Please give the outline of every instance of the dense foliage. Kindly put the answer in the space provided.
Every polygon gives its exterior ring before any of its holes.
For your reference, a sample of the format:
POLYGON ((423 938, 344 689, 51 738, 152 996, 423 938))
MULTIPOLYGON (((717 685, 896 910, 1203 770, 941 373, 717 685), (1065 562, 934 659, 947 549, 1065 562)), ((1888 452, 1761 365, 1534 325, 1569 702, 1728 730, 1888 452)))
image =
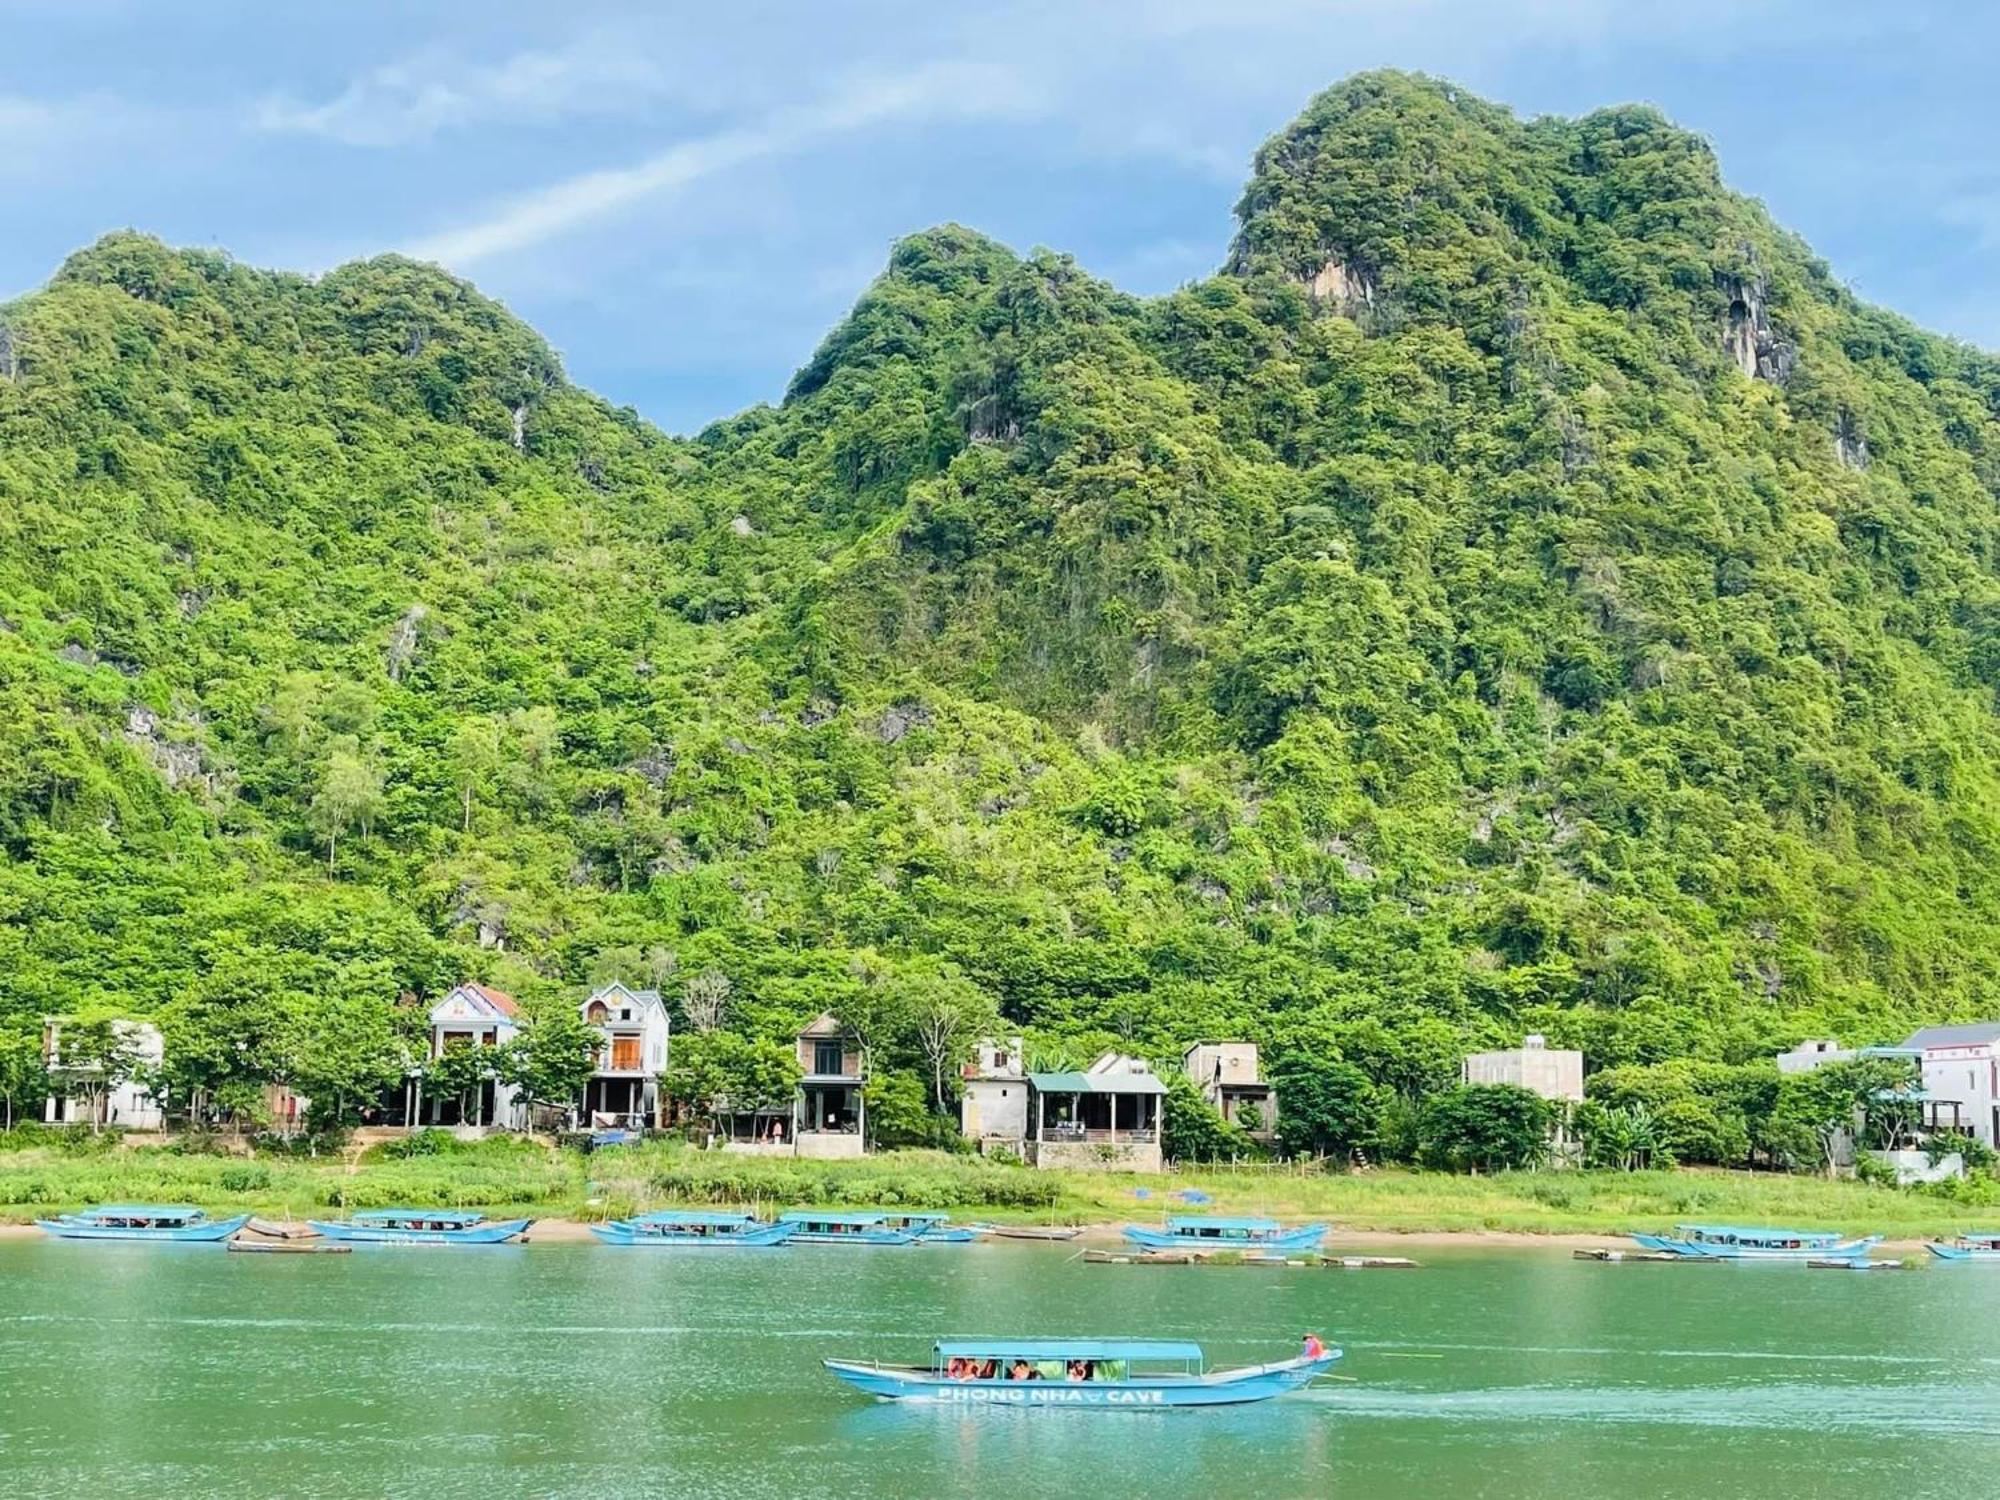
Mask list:
MULTIPOLYGON (((989 1012, 1079 1060, 1113 1042, 1168 1059, 1197 1035, 1248 1035, 1285 1059, 1344 1061, 1303 1129, 1311 1149, 1365 1149, 1387 1105, 1448 1087, 1461 1049, 1540 1030, 1604 1068, 1746 1064, 1808 1033, 1893 1041, 1916 1019, 1972 1015, 2000 969, 1998 362, 1862 304, 1755 204, 1725 190, 1707 145, 1642 107, 1526 123, 1438 81, 1377 73, 1332 88, 1258 154, 1225 270, 1162 299, 1126 297, 1057 254, 1022 257, 956 226, 915 235, 796 377, 786 398, 679 441, 569 385, 544 341, 457 279, 391 256, 306 280, 120 233, 72 257, 46 289, 0 308, 0 1017, 152 1013, 187 1040, 185 1085, 238 1095, 263 1076, 341 1092, 380 1074, 402 1025, 393 1002, 478 975, 535 1000, 614 972, 664 985, 732 1037, 773 1045, 825 1008, 863 1028, 884 1078, 881 1116, 915 1136, 989 1012)), ((1666 1152, 1716 1160, 1750 1149, 1743 1111, 1694 1086, 1643 1101, 1666 1152)), ((714 1044, 687 1097, 765 1086, 774 1058, 714 1044)))

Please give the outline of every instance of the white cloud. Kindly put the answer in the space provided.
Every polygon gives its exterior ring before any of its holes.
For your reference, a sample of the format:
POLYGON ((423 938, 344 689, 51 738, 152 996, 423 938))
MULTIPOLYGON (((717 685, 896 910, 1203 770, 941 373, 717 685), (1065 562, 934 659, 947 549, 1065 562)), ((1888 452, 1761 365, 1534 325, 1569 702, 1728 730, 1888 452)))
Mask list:
POLYGON ((674 145, 629 166, 588 171, 519 197, 481 220, 419 240, 406 248, 412 256, 458 267, 531 246, 635 203, 746 163, 806 148, 826 138, 848 134, 896 119, 972 117, 1025 113, 1039 106, 1036 97, 1015 75, 996 67, 972 64, 935 64, 898 77, 857 80, 814 105, 778 111, 763 120, 674 145))
POLYGON ((269 96, 257 106, 253 122, 264 131, 318 136, 351 146, 374 147, 403 145, 490 120, 543 122, 575 114, 623 112, 682 89, 640 49, 607 34, 593 34, 557 51, 522 52, 493 64, 470 63, 433 50, 378 67, 354 79, 341 93, 319 104, 305 103, 286 95, 269 96))

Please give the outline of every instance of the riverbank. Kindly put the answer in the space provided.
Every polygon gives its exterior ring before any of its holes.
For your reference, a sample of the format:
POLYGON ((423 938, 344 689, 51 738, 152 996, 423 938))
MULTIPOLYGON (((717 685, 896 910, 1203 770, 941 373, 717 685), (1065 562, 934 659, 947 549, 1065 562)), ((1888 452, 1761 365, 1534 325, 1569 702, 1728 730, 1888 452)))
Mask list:
POLYGON ((1331 1221, 1345 1234, 1474 1236, 1499 1243, 1501 1237, 1587 1236, 1591 1244, 1692 1219, 1840 1229, 1908 1242, 2000 1225, 2000 1208, 1963 1206, 1928 1194, 1814 1177, 1704 1170, 1632 1173, 1528 1172, 1475 1177, 1391 1169, 1333 1174, 1272 1168, 1190 1170, 1163 1176, 1031 1169, 935 1152, 891 1152, 844 1163, 752 1158, 659 1142, 584 1155, 509 1136, 470 1144, 441 1140, 390 1151, 380 1147, 317 1157, 207 1154, 164 1144, 89 1151, 45 1144, 0 1151, 0 1224, 27 1224, 40 1215, 102 1202, 183 1202, 285 1222, 386 1206, 464 1207, 576 1225, 676 1204, 729 1204, 764 1212, 811 1204, 936 1208, 959 1219, 1110 1227, 1187 1207, 1183 1194, 1205 1195, 1200 1211, 1331 1221))

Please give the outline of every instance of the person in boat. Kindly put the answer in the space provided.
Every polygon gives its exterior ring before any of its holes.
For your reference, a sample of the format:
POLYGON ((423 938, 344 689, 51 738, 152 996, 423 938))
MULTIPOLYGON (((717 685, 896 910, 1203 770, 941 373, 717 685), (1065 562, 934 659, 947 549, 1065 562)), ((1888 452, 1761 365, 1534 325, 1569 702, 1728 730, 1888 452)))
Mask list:
POLYGON ((977 1378, 984 1380, 994 1380, 999 1378, 999 1368, 998 1361, 990 1359, 979 1366, 977 1378))
POLYGON ((1009 1368, 1007 1379, 1012 1380, 1026 1380, 1034 1378, 1034 1372, 1026 1359, 1017 1358, 1009 1368))
POLYGON ((1083 1360, 1072 1360, 1067 1364, 1066 1379, 1070 1382, 1088 1382, 1092 1377, 1091 1362, 1083 1360))
POLYGON ((946 1378, 955 1381, 966 1380, 966 1366, 970 1362, 960 1357, 953 1357, 947 1361, 946 1378))
POLYGON ((1325 1355, 1325 1347, 1319 1336, 1311 1331, 1302 1335, 1302 1357, 1309 1360, 1317 1360, 1325 1355))

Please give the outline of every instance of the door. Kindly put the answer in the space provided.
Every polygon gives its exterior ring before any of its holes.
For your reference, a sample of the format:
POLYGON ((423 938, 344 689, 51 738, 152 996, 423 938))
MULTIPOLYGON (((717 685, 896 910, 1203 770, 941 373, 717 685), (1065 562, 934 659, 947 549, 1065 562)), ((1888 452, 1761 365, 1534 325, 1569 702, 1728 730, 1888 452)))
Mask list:
POLYGON ((611 1046, 611 1070, 615 1072, 635 1072, 640 1070, 641 1039, 635 1036, 621 1036, 613 1038, 611 1046))

